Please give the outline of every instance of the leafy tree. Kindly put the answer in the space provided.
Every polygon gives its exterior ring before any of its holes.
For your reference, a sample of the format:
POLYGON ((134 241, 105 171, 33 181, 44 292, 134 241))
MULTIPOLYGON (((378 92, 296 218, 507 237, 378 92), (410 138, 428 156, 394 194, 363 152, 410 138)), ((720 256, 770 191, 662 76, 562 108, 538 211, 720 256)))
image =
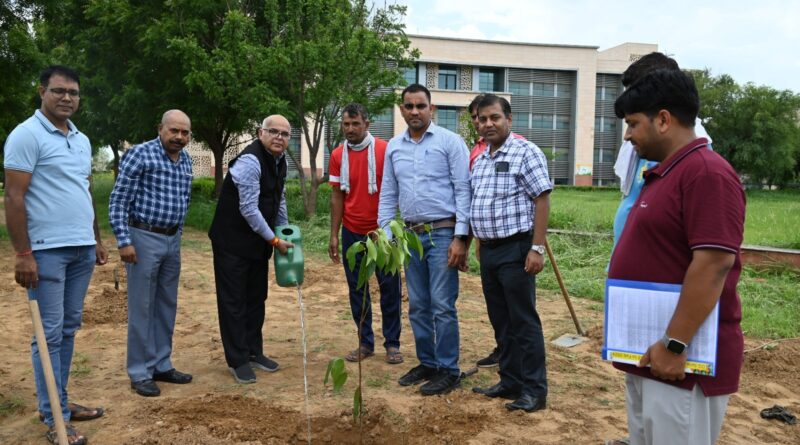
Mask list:
POLYGON ((798 158, 800 158, 800 96, 788 90, 780 91, 770 87, 751 84, 740 86, 728 75, 713 77, 708 70, 693 72, 700 96, 701 105, 700 114, 709 133, 714 141, 714 148, 731 163, 738 172, 748 177, 750 183, 784 186, 796 178, 798 158))
MULTIPOLYGON (((12 129, 31 114, 38 104, 38 98, 36 94, 37 77, 43 63, 43 56, 37 47, 34 34, 30 30, 34 17, 34 12, 31 6, 26 3, 3 0, 0 4, 0 70, 3 74, 3 86, 0 90, 0 107, 3 111, 0 115, 0 150, 12 129)), ((0 156, 0 169, 2 166, 2 156, 0 156)))
MULTIPOLYGON (((281 69, 281 75, 277 80, 281 96, 288 101, 291 114, 301 129, 301 136, 307 145, 310 157, 310 177, 301 169, 299 174, 306 215, 315 214, 318 187, 324 179, 317 173, 316 157, 322 147, 326 124, 338 121, 343 106, 350 102, 360 102, 373 111, 385 110, 396 102, 395 93, 385 87, 398 85, 403 79, 399 68, 410 67, 414 58, 418 57, 418 51, 412 50, 401 20, 406 11, 404 6, 392 5, 368 7, 366 0, 266 0, 265 30, 277 64, 281 69), (386 94, 375 94, 384 89, 386 94)), ((325 142, 330 152, 337 141, 330 138, 325 142)), ((299 159, 292 153, 295 163, 300 166, 299 159)))

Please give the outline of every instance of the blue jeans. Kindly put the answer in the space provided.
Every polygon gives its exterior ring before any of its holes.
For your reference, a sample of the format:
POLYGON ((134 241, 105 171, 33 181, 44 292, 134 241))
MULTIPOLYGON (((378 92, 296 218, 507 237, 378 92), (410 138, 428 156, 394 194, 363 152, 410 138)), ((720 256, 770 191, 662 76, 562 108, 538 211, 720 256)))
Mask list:
MULTIPOLYGON (((400 278, 399 273, 395 275, 385 274, 380 271, 375 271, 380 290, 380 301, 382 320, 382 331, 384 338, 384 348, 390 347, 399 348, 400 344, 399 340, 401 329, 401 305, 400 278)), ((374 350, 374 333, 372 327, 372 317, 371 302, 368 282, 363 289, 357 289, 360 262, 363 256, 363 252, 356 256, 356 267, 351 271, 347 261, 343 261, 346 276, 348 284, 351 310, 354 321, 358 330, 363 309, 366 310, 360 334, 360 344, 370 350, 374 350)), ((346 253, 350 246, 365 239, 366 235, 354 233, 342 226, 342 254, 346 253)))
POLYGON ((422 259, 412 248, 410 262, 405 269, 407 286, 409 294, 409 319, 415 339, 417 357, 422 365, 440 369, 454 375, 460 374, 458 363, 459 357, 459 329, 455 305, 459 289, 458 270, 447 266, 448 249, 452 241, 454 228, 440 228, 432 231, 429 235, 425 233, 419 235, 422 242, 424 254, 422 259))
POLYGON ((180 245, 181 234, 168 235, 158 234, 135 228, 130 228, 131 241, 136 250, 137 264, 126 264, 128 283, 128 328, 127 351, 127 372, 132 382, 152 379, 154 373, 163 373, 173 368, 171 361, 172 343, 177 307, 178 287, 181 263, 180 245))
MULTIPOLYGON (((55 380, 60 399, 63 418, 68 422, 70 418, 70 412, 67 408, 68 396, 67 387, 74 347, 74 337, 80 327, 84 300, 95 264, 96 254, 95 246, 91 245, 38 250, 33 252, 38 268, 38 288, 28 290, 29 299, 37 300, 55 380)), ((44 422, 50 427, 54 426, 54 421, 38 347, 34 336, 31 343, 32 357, 39 410, 44 416, 44 422)))

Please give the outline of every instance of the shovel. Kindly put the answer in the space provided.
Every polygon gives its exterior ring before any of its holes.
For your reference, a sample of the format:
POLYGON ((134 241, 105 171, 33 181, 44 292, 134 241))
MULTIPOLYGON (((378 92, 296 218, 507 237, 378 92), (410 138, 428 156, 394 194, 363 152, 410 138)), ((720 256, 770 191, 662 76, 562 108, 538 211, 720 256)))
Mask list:
POLYGON ((545 238, 545 245, 549 260, 553 268, 553 270, 575 326, 578 335, 570 334, 566 334, 551 342, 556 345, 567 348, 575 346, 586 341, 587 339, 578 319, 574 309, 562 278, 553 253, 548 241, 545 238))
POLYGON ((68 441, 66 427, 62 415, 60 399, 54 376, 52 365, 50 358, 37 300, 32 298, 29 303, 36 341, 38 346, 41 364, 43 369, 49 399, 55 423, 55 427, 59 445, 68 445, 68 441))

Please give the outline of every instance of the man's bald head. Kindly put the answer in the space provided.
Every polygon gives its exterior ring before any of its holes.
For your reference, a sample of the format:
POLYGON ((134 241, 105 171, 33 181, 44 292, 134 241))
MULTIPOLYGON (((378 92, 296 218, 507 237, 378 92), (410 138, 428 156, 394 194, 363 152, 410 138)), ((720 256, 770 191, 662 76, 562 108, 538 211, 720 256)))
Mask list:
POLYGON ((263 120, 261 128, 258 135, 262 144, 273 156, 278 157, 285 151, 288 146, 289 141, 291 137, 291 126, 289 122, 284 116, 275 114, 269 116, 263 120))
POLYGON ((162 145, 171 158, 177 159, 179 153, 189 142, 191 138, 191 122, 188 116, 180 110, 174 109, 166 111, 162 116, 162 119, 158 129, 162 145))

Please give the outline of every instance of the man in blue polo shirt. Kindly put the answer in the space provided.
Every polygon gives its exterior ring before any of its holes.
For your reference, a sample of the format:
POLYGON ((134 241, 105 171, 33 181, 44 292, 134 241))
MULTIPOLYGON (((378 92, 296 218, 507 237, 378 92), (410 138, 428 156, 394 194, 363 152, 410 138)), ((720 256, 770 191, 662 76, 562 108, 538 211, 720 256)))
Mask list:
POLYGON ((468 164, 469 152, 464 142, 458 135, 431 122, 433 108, 429 90, 422 85, 413 84, 403 89, 401 111, 409 130, 389 140, 385 157, 383 179, 379 202, 378 225, 385 228, 394 217, 398 208, 408 230, 423 232, 426 224, 432 228, 430 235, 421 236, 424 252, 422 259, 412 251, 410 263, 405 271, 409 297, 409 319, 415 339, 417 356, 420 363, 398 380, 400 385, 407 386, 429 381, 419 389, 423 395, 445 394, 460 385, 458 320, 455 304, 458 293, 458 269, 465 267, 467 247, 470 193, 468 164))
MULTIPOLYGON (((38 89, 42 107, 12 131, 4 145, 6 181, 5 199, 6 223, 16 256, 14 269, 16 282, 28 290, 28 298, 37 300, 54 374, 70 444, 86 443, 86 438, 69 424, 71 417, 94 418, 102 415, 102 409, 89 409, 68 403, 67 385, 73 353, 75 334, 80 327, 84 299, 95 264, 106 264, 107 252, 101 242, 91 195, 91 146, 89 140, 69 119, 78 109, 80 97, 80 82, 76 72, 64 66, 51 66, 42 72, 38 89)), ((54 421, 37 344, 34 340, 31 345, 38 406, 44 422, 50 427, 47 437, 55 441, 54 421)))

